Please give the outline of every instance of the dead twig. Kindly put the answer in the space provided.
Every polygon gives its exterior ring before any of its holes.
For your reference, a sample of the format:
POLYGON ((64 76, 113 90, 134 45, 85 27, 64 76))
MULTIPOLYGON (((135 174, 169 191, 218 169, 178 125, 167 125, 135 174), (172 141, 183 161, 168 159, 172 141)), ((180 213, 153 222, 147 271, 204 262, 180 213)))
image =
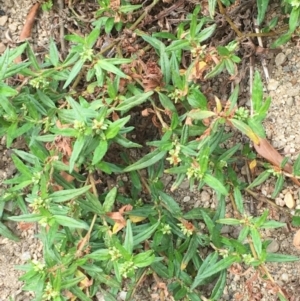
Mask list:
POLYGON ((64 0, 58 0, 59 17, 60 21, 59 20, 60 29, 60 33, 59 38, 60 36, 60 42, 62 55, 63 59, 65 54, 66 54, 66 50, 65 39, 64 40, 65 35, 65 31, 64 22, 61 16, 63 15, 64 4, 64 0))

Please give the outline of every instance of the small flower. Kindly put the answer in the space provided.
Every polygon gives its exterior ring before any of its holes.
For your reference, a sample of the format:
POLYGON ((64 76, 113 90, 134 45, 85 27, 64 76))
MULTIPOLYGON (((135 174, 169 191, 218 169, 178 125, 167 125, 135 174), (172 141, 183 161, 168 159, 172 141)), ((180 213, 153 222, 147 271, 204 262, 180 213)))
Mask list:
POLYGON ((82 60, 86 61, 89 60, 87 61, 92 61, 93 57, 93 49, 89 48, 84 48, 82 52, 80 53, 79 54, 82 60))
POLYGON ((170 225, 166 224, 162 224, 162 233, 165 235, 170 235, 171 233, 171 229, 170 225))
POLYGON ((242 255, 244 263, 248 265, 255 261, 255 257, 254 259, 250 254, 244 254, 242 255))
POLYGON ((44 300, 50 300, 55 298, 59 296, 59 292, 54 290, 50 282, 48 282, 45 289, 44 290, 42 298, 44 300))
POLYGON ((178 225, 185 236, 186 235, 188 237, 192 235, 194 231, 194 229, 195 229, 193 224, 189 222, 181 222, 183 223, 179 223, 178 225))
POLYGON ((113 247, 109 249, 109 255, 111 256, 111 260, 114 261, 118 260, 121 256, 122 258, 122 255, 120 251, 115 247, 113 247))
POLYGON ((45 264, 40 262, 36 260, 32 260, 33 267, 34 271, 39 272, 43 272, 45 267, 45 264))
POLYGON ((86 124, 82 121, 75 120, 74 123, 74 129, 76 129, 80 132, 79 133, 83 134, 86 129, 86 124))
POLYGON ((120 272, 123 277, 126 278, 131 274, 133 274, 134 270, 137 269, 137 268, 132 261, 128 261, 124 263, 123 263, 120 268, 120 272))
POLYGON ((32 183, 34 184, 38 184, 41 178, 41 172, 35 172, 33 175, 32 179, 32 183))
POLYGON ((99 121, 95 119, 93 121, 92 129, 95 130, 96 134, 102 133, 101 132, 101 130, 106 130, 108 127, 109 126, 102 121, 99 121))

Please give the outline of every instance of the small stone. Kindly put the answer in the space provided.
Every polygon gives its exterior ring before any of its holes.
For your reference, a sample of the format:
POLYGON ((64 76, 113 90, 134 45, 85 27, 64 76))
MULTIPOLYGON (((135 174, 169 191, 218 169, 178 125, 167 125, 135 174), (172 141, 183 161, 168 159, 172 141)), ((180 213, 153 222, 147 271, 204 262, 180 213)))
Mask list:
POLYGON ((288 282, 289 277, 287 273, 283 273, 281 276, 282 281, 287 282, 288 282))
POLYGON ((275 58, 275 62, 276 66, 280 66, 285 62, 287 58, 285 54, 283 53, 279 53, 275 58))
POLYGON ((273 91, 277 89, 279 85, 279 82, 273 79, 270 79, 269 83, 268 84, 268 89, 269 91, 273 91))
POLYGON ((119 294, 120 301, 121 299, 122 301, 126 299, 127 292, 123 291, 122 290, 119 294))
POLYGON ((288 191, 285 195, 284 198, 284 202, 287 207, 291 209, 295 207, 296 203, 295 205, 295 201, 291 193, 291 192, 288 191))
POLYGON ((228 234, 232 231, 232 227, 228 225, 224 225, 221 230, 221 232, 220 230, 221 234, 228 234))
POLYGON ((189 180, 184 180, 180 185, 179 187, 182 189, 188 189, 190 185, 189 180))
POLYGON ((1 16, 0 19, 0 26, 4 26, 6 23, 8 19, 8 16, 4 15, 5 16, 1 16))
POLYGON ((30 252, 26 251, 27 252, 23 252, 21 255, 21 259, 22 261, 26 261, 31 259, 31 255, 30 252))
POLYGON ((2 43, 0 41, 0 53, 4 53, 5 49, 6 51, 6 46, 2 43))
POLYGON ((184 204, 185 203, 190 201, 191 197, 189 196, 185 196, 183 199, 184 204))
POLYGON ((206 191, 202 191, 201 194, 201 201, 205 203, 206 202, 208 202, 211 198, 210 194, 206 191))
POLYGON ((276 241, 278 240, 272 240, 272 242, 268 245, 267 249, 266 249, 268 253, 274 253, 278 252, 279 248, 280 247, 278 242, 276 241))
POLYGON ((11 23, 9 26, 8 25, 9 29, 12 33, 15 32, 16 32, 18 25, 17 23, 11 23))
POLYGON ((286 105, 290 107, 292 107, 294 103, 294 101, 292 97, 288 97, 286 101, 286 105))

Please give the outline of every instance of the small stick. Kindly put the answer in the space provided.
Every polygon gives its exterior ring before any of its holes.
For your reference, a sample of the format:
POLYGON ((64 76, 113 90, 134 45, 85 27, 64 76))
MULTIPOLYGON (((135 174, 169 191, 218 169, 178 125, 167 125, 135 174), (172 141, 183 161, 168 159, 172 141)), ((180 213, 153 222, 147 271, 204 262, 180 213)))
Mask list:
POLYGON ((61 50, 63 55, 62 56, 64 57, 66 53, 66 48, 64 36, 65 36, 65 32, 64 21, 62 17, 61 17, 63 12, 64 6, 64 0, 58 0, 59 15, 60 23, 60 40, 61 50))
MULTIPOLYGON (((269 83, 270 78, 268 70, 266 66, 267 66, 267 64, 265 58, 262 57, 261 61, 267 83, 269 83)), ((258 24, 256 19, 253 19, 253 21, 256 33, 259 33, 259 29, 258 24)), ((257 38, 259 46, 263 48, 264 47, 263 44, 262 40, 260 36, 257 36, 257 38)))

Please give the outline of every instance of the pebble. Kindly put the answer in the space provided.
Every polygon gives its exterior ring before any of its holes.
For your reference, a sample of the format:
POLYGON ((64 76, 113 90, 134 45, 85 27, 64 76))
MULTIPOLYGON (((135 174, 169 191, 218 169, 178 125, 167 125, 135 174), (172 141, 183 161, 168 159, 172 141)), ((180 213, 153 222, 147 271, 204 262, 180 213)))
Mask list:
POLYGON ((288 97, 286 101, 286 105, 290 107, 293 106, 294 102, 293 98, 292 97, 288 97))
POLYGON ((280 246, 277 240, 273 239, 271 243, 268 245, 267 249, 266 249, 268 253, 274 253, 278 252, 278 251, 280 247, 280 246))
POLYGON ((6 46, 2 43, 0 41, 0 53, 4 53, 5 49, 6 51, 6 46))
POLYGON ((190 196, 186 196, 183 198, 183 202, 185 202, 185 203, 190 201, 191 197, 190 196))
POLYGON ((279 53, 275 58, 275 62, 276 66, 280 66, 285 62, 287 58, 285 54, 283 53, 279 53))
POLYGON ((127 292, 125 291, 121 291, 119 294, 119 299, 123 301, 124 300, 126 299, 127 292))
POLYGON ((185 180, 181 183, 179 187, 182 189, 188 189, 190 185, 189 180, 185 179, 187 180, 185 180))
POLYGON ((283 273, 281 276, 282 281, 287 282, 288 282, 289 277, 287 273, 283 273))
POLYGON ((200 195, 201 195, 201 201, 205 203, 206 202, 210 201, 211 197, 209 193, 206 191, 202 191, 200 195))
POLYGON ((4 26, 6 23, 8 19, 8 16, 4 15, 5 16, 1 16, 0 19, 0 26, 4 26))
POLYGON ((22 253, 21 256, 21 260, 23 261, 27 261, 31 259, 31 255, 30 252, 26 251, 22 253))
POLYGON ((279 85, 279 82, 273 79, 270 79, 269 83, 268 84, 268 89, 269 91, 273 91, 277 89, 279 85))
POLYGON ((16 32, 18 25, 18 23, 10 23, 12 24, 8 24, 10 25, 8 26, 10 31, 12 32, 16 32))
POLYGON ((295 207, 295 201, 291 193, 291 192, 288 191, 285 195, 284 198, 284 202, 287 207, 291 209, 295 207))

